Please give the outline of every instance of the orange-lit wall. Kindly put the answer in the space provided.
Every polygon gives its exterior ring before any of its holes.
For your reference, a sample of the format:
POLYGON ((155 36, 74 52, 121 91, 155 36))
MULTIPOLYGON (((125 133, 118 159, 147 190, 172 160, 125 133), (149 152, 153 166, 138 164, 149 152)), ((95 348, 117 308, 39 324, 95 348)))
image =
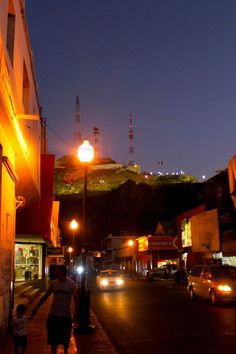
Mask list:
POLYGON ((11 300, 13 280, 13 269, 15 234, 16 205, 15 197, 18 196, 24 197, 27 206, 40 198, 40 161, 41 129, 38 98, 34 74, 32 56, 24 14, 23 1, 19 0, 1 0, 0 3, 0 147, 3 158, 0 159, 0 259, 0 337, 5 333, 8 325, 11 311, 11 300), (15 17, 14 51, 13 60, 11 61, 7 47, 7 30, 9 3, 15 17), (23 104, 23 72, 27 73, 28 83, 27 98, 28 96, 27 105, 23 104), (25 72, 23 69, 25 65, 25 72))

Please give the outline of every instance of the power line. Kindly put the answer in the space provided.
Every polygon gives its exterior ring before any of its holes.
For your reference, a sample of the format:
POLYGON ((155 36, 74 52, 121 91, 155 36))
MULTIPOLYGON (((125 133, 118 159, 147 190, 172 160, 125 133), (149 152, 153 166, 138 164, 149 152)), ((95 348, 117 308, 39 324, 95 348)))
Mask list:
POLYGON ((66 141, 59 135, 47 124, 46 123, 47 128, 56 136, 54 137, 53 137, 47 134, 47 136, 52 138, 57 139, 62 143, 66 145, 71 147, 72 145, 66 141))

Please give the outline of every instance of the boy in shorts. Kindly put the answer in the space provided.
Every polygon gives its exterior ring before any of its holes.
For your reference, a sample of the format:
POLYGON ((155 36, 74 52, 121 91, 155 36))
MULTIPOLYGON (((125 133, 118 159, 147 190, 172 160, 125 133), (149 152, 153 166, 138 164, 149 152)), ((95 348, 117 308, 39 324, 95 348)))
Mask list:
POLYGON ((12 323, 13 329, 14 342, 15 354, 18 354, 20 348, 22 354, 25 354, 27 343, 27 330, 26 326, 29 318, 25 315, 26 310, 26 306, 23 304, 19 304, 16 309, 16 314, 14 318, 12 323))

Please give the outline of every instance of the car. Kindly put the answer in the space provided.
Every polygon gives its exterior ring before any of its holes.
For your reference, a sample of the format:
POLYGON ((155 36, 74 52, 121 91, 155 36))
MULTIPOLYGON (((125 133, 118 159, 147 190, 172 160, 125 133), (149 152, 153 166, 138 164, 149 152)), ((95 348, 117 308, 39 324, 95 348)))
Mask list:
POLYGON ((111 269, 107 269, 105 270, 101 270, 99 274, 96 279, 96 281, 98 289, 103 290, 115 290, 124 289, 125 283, 123 276, 116 270, 111 269))
POLYGON ((153 280, 167 279, 171 279, 175 278, 175 275, 177 271, 177 266, 174 264, 165 264, 160 267, 151 271, 147 272, 147 280, 151 282, 155 281, 153 280))
POLYGON ((207 264, 205 265, 195 265, 190 271, 188 276, 188 280, 187 289, 189 297, 192 300, 198 297, 209 299, 212 304, 214 305, 219 302, 226 301, 236 301, 236 267, 231 266, 227 265, 217 264, 207 264))

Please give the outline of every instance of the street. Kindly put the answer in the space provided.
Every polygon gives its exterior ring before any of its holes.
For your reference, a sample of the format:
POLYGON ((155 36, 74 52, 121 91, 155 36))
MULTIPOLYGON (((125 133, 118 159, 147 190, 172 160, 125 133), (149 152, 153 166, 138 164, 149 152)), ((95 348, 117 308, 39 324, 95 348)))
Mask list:
POLYGON ((100 292, 95 286, 91 287, 91 304, 101 323, 105 329, 114 345, 119 353, 154 354, 158 353, 167 354, 177 353, 182 354, 200 354, 218 353, 231 354, 236 352, 236 306, 233 304, 225 304, 214 307, 207 302, 199 299, 193 302, 189 300, 185 286, 179 285, 169 281, 163 281, 151 283, 144 280, 127 280, 127 285, 125 291, 114 291, 100 292))

